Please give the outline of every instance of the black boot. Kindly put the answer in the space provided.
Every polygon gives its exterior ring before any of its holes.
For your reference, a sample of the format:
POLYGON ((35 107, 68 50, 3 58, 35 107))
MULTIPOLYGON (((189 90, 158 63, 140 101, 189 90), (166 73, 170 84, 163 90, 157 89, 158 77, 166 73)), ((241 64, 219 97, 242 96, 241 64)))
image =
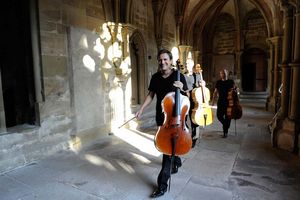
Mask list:
POLYGON ((228 127, 224 124, 223 127, 223 138, 227 138, 228 131, 228 127))
POLYGON ((182 166, 182 164, 178 163, 174 163, 174 166, 172 167, 171 174, 176 174, 178 172, 178 168, 182 166))
POLYGON ((196 144, 197 139, 192 139, 192 148, 194 148, 196 144))
POLYGON ((228 130, 229 129, 224 129, 223 134, 223 138, 227 138, 228 130))
POLYGON ((164 195, 164 193, 168 190, 166 188, 164 189, 157 188, 151 195, 150 197, 152 198, 156 198, 164 195))

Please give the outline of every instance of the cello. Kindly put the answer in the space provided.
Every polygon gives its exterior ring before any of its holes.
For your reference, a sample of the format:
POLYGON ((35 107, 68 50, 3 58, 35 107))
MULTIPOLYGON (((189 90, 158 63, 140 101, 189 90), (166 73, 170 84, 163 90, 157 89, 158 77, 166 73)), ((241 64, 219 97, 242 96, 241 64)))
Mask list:
POLYGON ((192 119, 193 123, 203 126, 209 125, 213 123, 213 114, 210 104, 209 106, 210 96, 210 92, 208 88, 203 85, 202 69, 201 68, 199 64, 200 84, 200 86, 192 90, 192 98, 195 105, 194 109, 192 111, 192 119))
MULTIPOLYGON (((180 94, 180 89, 176 88, 175 92, 170 92, 166 95, 162 101, 162 105, 163 111, 165 116, 163 125, 159 127, 155 137, 155 145, 158 150, 164 154, 173 156, 182 155, 188 153, 192 146, 192 139, 187 127, 185 123, 185 118, 189 111, 190 103, 188 97, 184 96, 180 94)), ((180 80, 180 76, 179 67, 176 71, 177 80, 180 80)), ((176 66, 178 67, 178 61, 176 66)))
POLYGON ((226 114, 229 119, 234 119, 235 121, 235 135, 237 134, 236 129, 236 120, 241 118, 242 116, 242 108, 239 102, 238 94, 237 93, 237 89, 235 88, 233 88, 228 91, 227 99, 228 101, 228 105, 226 110, 226 114))
POLYGON ((228 119, 232 119, 236 120, 241 118, 242 116, 242 108, 239 102, 238 94, 237 93, 237 89, 235 88, 233 88, 229 90, 227 98, 228 100, 228 106, 226 111, 228 119))

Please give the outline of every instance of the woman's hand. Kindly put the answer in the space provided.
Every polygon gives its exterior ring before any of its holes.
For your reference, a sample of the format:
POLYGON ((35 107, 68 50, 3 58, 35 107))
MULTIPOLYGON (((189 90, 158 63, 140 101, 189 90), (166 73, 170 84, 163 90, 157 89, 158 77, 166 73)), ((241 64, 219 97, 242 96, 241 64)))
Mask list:
POLYGON ((179 81, 175 81, 173 85, 174 86, 178 88, 182 91, 183 91, 183 83, 179 81))
POLYGON ((137 119, 141 119, 140 118, 143 112, 143 109, 140 109, 140 110, 136 112, 135 116, 137 119))

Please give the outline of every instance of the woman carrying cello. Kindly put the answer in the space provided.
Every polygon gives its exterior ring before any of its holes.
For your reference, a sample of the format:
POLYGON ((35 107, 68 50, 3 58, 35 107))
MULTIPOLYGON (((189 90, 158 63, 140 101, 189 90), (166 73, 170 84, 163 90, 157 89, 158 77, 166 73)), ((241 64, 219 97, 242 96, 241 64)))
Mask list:
POLYGON ((186 79, 188 89, 187 93, 188 92, 190 100, 190 106, 189 117, 191 126, 192 140, 192 147, 194 147, 199 136, 199 133, 197 136, 197 127, 199 127, 199 125, 193 122, 192 117, 192 113, 195 106, 195 104, 192 98, 192 93, 193 89, 199 87, 200 77, 194 71, 194 62, 191 60, 187 60, 187 71, 184 75, 186 79))
MULTIPOLYGON (((180 81, 177 81, 177 75, 176 71, 172 67, 172 56, 171 52, 165 49, 163 49, 158 52, 157 58, 159 66, 159 71, 152 75, 152 76, 148 90, 149 90, 144 102, 139 110, 136 114, 137 119, 142 115, 143 111, 152 101, 155 95, 157 96, 156 109, 156 122, 157 126, 161 127, 163 125, 165 116, 162 110, 161 102, 166 95, 170 92, 172 92, 179 88, 182 94, 186 95, 187 85, 184 76, 180 73, 180 81)), ((162 167, 157 179, 158 188, 157 188, 150 197, 155 198, 163 195, 167 190, 168 185, 168 181, 170 177, 171 171, 171 156, 163 153, 162 167)), ((181 160, 178 156, 175 156, 174 161, 172 168, 172 173, 176 173, 181 165, 182 165, 181 160)))
POLYGON ((209 106, 210 97, 210 93, 209 89, 204 85, 206 85, 204 80, 203 79, 202 74, 202 70, 200 64, 196 64, 196 68, 200 77, 199 85, 198 87, 193 89, 192 92, 192 99, 193 101, 195 106, 192 110, 192 120, 194 123, 204 127, 213 123, 213 114, 210 104, 209 106))
POLYGON ((236 88, 234 81, 230 79, 228 79, 228 72, 225 68, 219 71, 220 78, 221 79, 216 82, 215 89, 213 95, 212 104, 213 106, 218 95, 217 108, 217 117, 218 119, 221 123, 223 127, 223 138, 227 137, 229 126, 230 128, 231 119, 227 114, 227 108, 229 104, 228 97, 228 92, 236 88))

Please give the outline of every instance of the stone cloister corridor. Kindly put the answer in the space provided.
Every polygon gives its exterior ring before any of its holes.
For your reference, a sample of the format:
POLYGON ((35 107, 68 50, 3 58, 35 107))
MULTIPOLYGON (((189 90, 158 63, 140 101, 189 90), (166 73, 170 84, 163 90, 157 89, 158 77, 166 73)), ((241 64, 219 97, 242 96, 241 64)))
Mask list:
MULTIPOLYGON (((191 200, 196 199, 225 200, 255 200, 259 199, 270 200, 293 200, 298 198, 300 194, 300 158, 286 151, 275 149, 270 145, 270 135, 267 125, 272 117, 271 113, 265 111, 262 103, 247 103, 243 103, 244 115, 242 119, 236 121, 236 133, 234 123, 229 131, 229 135, 226 139, 221 137, 222 133, 218 122, 201 130, 201 140, 187 155, 183 156, 183 165, 177 174, 172 175, 171 190, 159 199, 191 200)), ((114 133, 105 136, 79 152, 70 151, 62 151, 52 156, 24 167, 0 175, 0 188, 1 198, 6 200, 25 199, 57 199, 134 200, 148 199, 156 183, 156 177, 160 167, 161 155, 154 147, 153 140, 156 128, 149 125, 138 131, 127 126, 114 133)), ((143 121, 151 121, 151 115, 143 118, 143 121)))
MULTIPOLYGON (((168 49, 173 55, 173 65, 180 61, 180 72, 186 75, 188 66, 201 66, 202 75, 211 96, 219 79, 219 71, 225 68, 229 71, 229 78, 235 82, 244 113, 241 119, 236 121, 236 135, 233 120, 228 139, 221 138, 221 125, 215 116, 213 124, 201 129, 201 141, 183 158, 184 164, 172 178, 172 190, 161 199, 228 199, 237 200, 260 199, 299 199, 300 117, 300 0, 21 0, 3 0, 0 10, 0 199, 147 199, 153 189, 161 162, 161 154, 156 150, 153 140, 157 128, 155 124, 155 102, 149 106, 139 122, 135 118, 119 130, 121 124, 134 117, 147 96, 151 78, 159 70, 157 54, 162 49, 168 49)), ((200 76, 199 70, 194 70, 196 76, 200 76)))

